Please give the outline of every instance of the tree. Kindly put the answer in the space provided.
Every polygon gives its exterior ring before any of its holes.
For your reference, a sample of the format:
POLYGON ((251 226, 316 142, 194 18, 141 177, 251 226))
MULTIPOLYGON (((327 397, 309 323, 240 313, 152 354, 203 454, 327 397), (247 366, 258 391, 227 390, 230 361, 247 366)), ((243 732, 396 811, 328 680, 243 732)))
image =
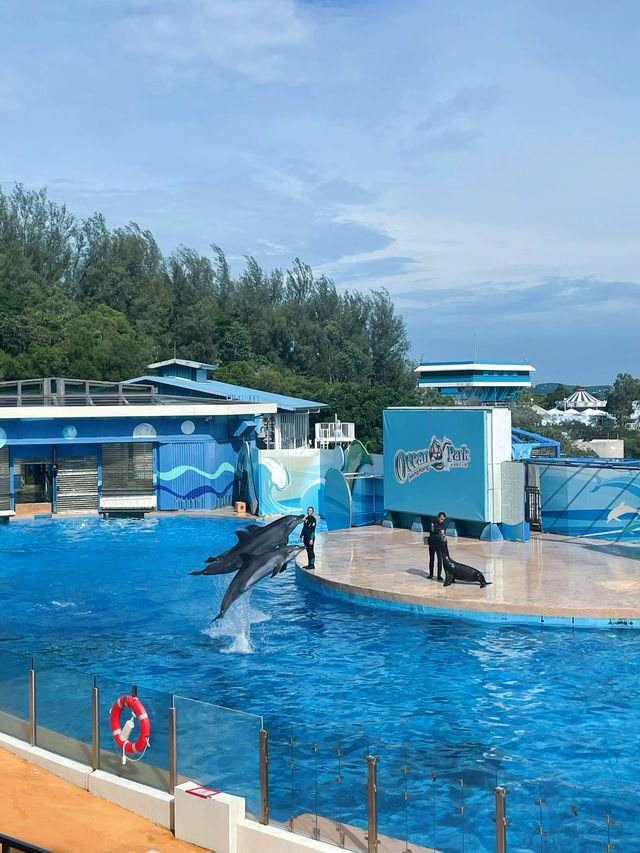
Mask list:
POLYGON ((640 400, 640 380, 633 377, 627 373, 619 373, 616 378, 607 398, 607 411, 615 417, 617 422, 622 429, 626 426, 632 415, 634 402, 640 400))

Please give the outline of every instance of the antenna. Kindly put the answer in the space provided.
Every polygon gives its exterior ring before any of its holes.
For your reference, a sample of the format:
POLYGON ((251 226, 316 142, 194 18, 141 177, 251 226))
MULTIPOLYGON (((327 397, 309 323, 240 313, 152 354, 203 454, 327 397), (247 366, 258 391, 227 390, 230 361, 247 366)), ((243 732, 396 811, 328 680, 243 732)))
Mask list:
POLYGON ((176 343, 174 340, 173 344, 174 354, 174 361, 176 358, 176 343))
POLYGON ((478 361, 477 360, 477 356, 476 337, 476 333, 475 330, 473 335, 474 345, 474 362, 478 361))

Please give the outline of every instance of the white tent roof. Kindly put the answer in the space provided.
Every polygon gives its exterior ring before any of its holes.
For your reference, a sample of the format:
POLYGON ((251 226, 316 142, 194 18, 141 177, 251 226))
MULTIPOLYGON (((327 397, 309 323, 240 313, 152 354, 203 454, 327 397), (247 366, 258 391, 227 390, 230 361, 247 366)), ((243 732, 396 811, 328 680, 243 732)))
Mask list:
POLYGON ((606 405, 606 401, 599 400, 583 388, 578 388, 574 393, 564 400, 565 404, 570 407, 581 408, 593 407, 594 408, 603 407, 606 405))

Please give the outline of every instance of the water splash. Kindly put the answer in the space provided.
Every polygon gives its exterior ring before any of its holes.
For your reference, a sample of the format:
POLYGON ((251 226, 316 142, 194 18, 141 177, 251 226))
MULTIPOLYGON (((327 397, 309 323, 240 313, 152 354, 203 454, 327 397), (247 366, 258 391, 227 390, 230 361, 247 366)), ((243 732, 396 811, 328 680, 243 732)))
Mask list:
POLYGON ((251 642, 251 625, 270 620, 270 615, 251 608, 251 591, 241 597, 234 603, 221 620, 212 623, 203 633, 213 638, 218 638, 222 636, 229 636, 233 639, 231 645, 226 648, 219 650, 224 653, 231 653, 252 654, 255 650, 251 642))

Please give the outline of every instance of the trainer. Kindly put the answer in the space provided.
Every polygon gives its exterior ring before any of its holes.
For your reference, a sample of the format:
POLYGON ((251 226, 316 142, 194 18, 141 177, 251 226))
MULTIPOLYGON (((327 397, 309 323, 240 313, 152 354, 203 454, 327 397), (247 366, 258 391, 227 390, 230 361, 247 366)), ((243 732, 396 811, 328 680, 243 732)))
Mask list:
POLYGON ((314 549, 316 525, 317 521, 313 514, 314 510, 314 506, 309 506, 307 510, 307 515, 303 523, 302 530, 298 541, 303 541, 307 554, 308 564, 305 568, 309 570, 314 570, 315 566, 315 556, 314 549))

